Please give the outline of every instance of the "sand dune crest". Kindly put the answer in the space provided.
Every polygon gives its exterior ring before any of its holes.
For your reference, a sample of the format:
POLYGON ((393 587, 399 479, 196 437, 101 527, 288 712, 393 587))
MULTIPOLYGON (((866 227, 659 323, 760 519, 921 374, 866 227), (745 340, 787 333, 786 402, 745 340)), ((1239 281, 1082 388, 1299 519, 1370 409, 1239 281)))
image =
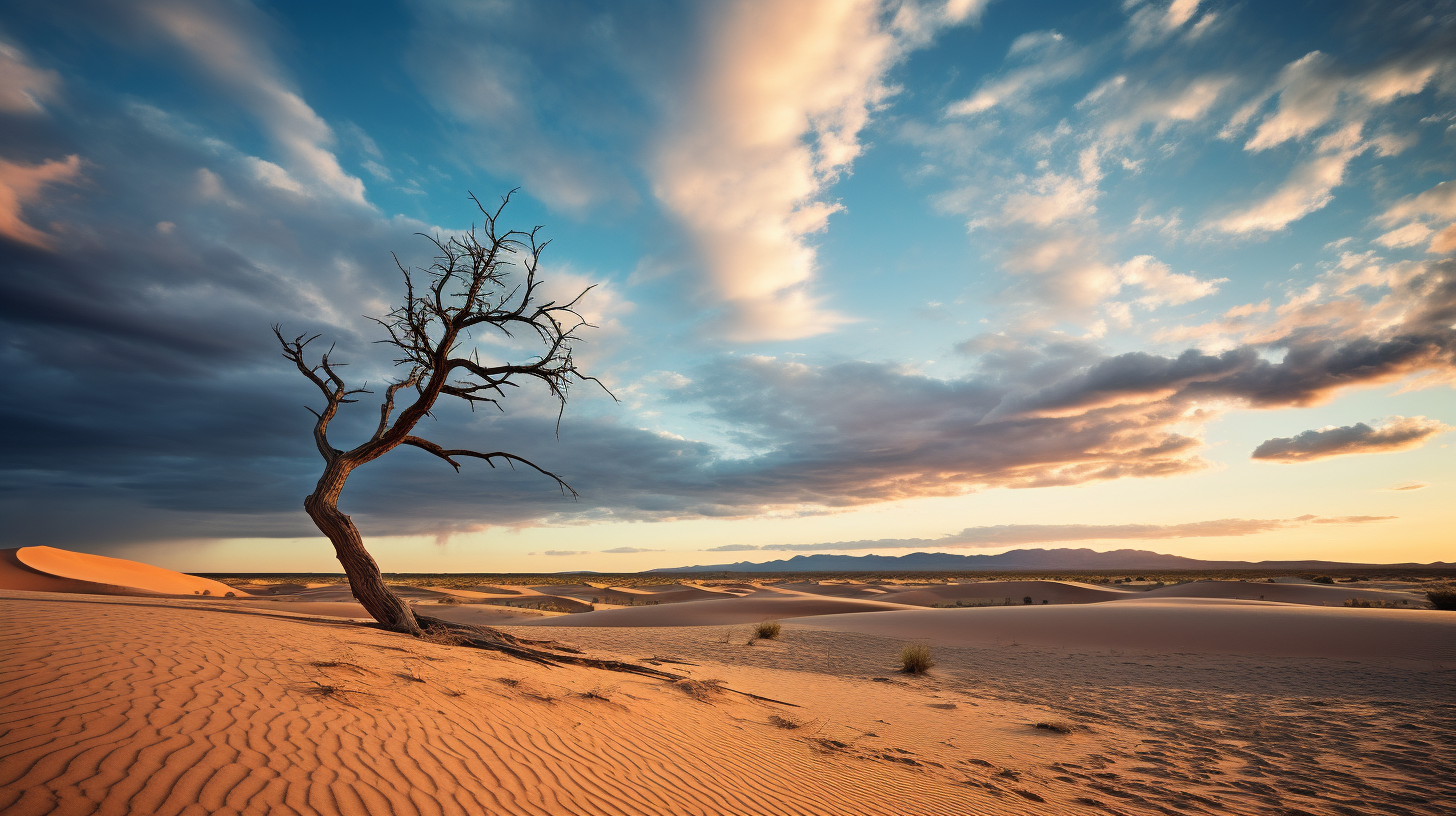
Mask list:
POLYGON ((149 594, 227 596, 246 596, 243 592, 216 581, 189 575, 133 561, 65 550, 44 546, 34 546, 0 551, 0 588, 11 589, 99 594, 149 594))

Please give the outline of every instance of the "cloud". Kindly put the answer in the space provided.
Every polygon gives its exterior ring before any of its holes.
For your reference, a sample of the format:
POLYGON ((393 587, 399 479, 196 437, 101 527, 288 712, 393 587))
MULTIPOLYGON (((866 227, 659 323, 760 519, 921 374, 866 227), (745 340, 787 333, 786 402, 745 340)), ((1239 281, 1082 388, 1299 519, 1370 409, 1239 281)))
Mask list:
POLYGON ((1275 84, 1279 107, 1262 121, 1244 148, 1251 151, 1265 150, 1292 140, 1301 139, 1334 120, 1343 106, 1345 123, 1362 123, 1374 108, 1421 91, 1439 74, 1453 68, 1451 57, 1418 49, 1413 53, 1405 53, 1363 73, 1347 73, 1328 55, 1316 50, 1285 66, 1275 84))
POLYGON ((1376 241, 1390 247, 1404 247, 1421 243, 1435 233, 1428 246, 1430 252, 1440 254, 1456 250, 1456 229, 1451 224, 1456 221, 1456 181, 1444 181, 1421 193, 1403 198, 1393 204, 1377 217, 1376 221, 1387 226, 1405 224, 1380 236, 1376 241))
POLYGON ((1382 492, 1404 492, 1420 490, 1430 486, 1430 483, 1410 481, 1396 484, 1382 489, 1382 492))
POLYGON ((138 5, 132 10, 139 18, 147 20, 238 104, 255 116, 282 156, 288 168, 256 159, 258 177, 273 186, 303 195, 334 197, 359 204, 366 204, 363 181, 344 171, 330 148, 336 139, 331 128, 302 98, 285 76, 259 31, 258 11, 247 4, 178 0, 153 0, 138 5))
POLYGON ((1074 77, 1084 69, 1088 58, 1085 52, 1072 46, 1061 33, 1054 31, 1037 31, 1022 35, 1015 40, 1008 51, 1007 62, 1020 66, 983 80, 972 95, 946 106, 945 115, 951 117, 965 117, 979 115, 1005 105, 1020 107, 1027 105, 1030 93, 1074 77))
POLYGON ((1443 423, 1423 416, 1409 417, 1396 416, 1375 428, 1362 422, 1349 426, 1324 428, 1306 431, 1293 437, 1269 439, 1259 445, 1252 454, 1252 459, 1285 462, 1299 462, 1312 461, 1343 455, 1392 452, 1421 447, 1429 438, 1452 429, 1443 423))
POLYGON ((55 97, 60 86, 59 76, 55 71, 37 68, 30 63, 22 50, 8 43, 0 41, 0 112, 12 114, 33 114, 45 111, 43 103, 55 97))
POLYGON ((1324 518, 1306 515, 1290 519, 1223 519, 1167 525, 1139 524, 1092 525, 1084 524, 1015 524, 972 527, 937 538, 887 539, 831 542, 807 544, 766 545, 759 547, 745 546, 740 549, 808 552, 845 550, 997 548, 1030 544, 1112 540, 1169 540, 1189 538, 1246 536, 1315 524, 1363 524, 1394 519, 1394 516, 1355 516, 1324 518))
POLYGON ((1094 88, 1078 105, 1103 119, 1102 130, 1109 137, 1120 137, 1135 134, 1144 124, 1152 124, 1154 133, 1161 133, 1175 125, 1199 122, 1209 115, 1218 101, 1235 82, 1233 76, 1213 75, 1174 80, 1159 76, 1133 81, 1125 75, 1117 75, 1094 88))
MULTIPOLYGON (((1215 229, 1240 234, 1277 231, 1330 203, 1334 189, 1344 183, 1347 168, 1353 159, 1372 148, 1380 155, 1391 155, 1402 150, 1409 140, 1364 136, 1365 125, 1378 109, 1452 77, 1456 65, 1443 38, 1437 35, 1424 42, 1413 42, 1398 55, 1362 71, 1352 71, 1318 50, 1286 65, 1273 85, 1237 112, 1222 135, 1231 138, 1251 121, 1268 98, 1278 97, 1277 107, 1262 119, 1243 147, 1254 154, 1289 143, 1311 139, 1323 130, 1324 134, 1313 146, 1313 155, 1300 163, 1274 193, 1213 222, 1215 229)), ((1404 236, 1390 235, 1389 242, 1403 241, 1404 236)))
POLYGON ((0 235, 41 248, 50 248, 51 237, 22 220, 22 207, 39 199, 41 191, 45 186, 73 182, 79 177, 81 168, 80 156, 72 155, 63 160, 53 160, 31 166, 16 164, 0 159, 0 235))
MULTIPOLYGON (((356 474, 342 500, 369 536, 621 520, 802 516, 906 498, 1183 475, 1203 469, 1204 423, 1225 411, 1315 404, 1345 390, 1389 381, 1422 388, 1456 378, 1456 261, 1440 258, 1390 263, 1355 253, 1284 300, 1232 308, 1214 322, 1218 348, 1114 353, 1089 341, 1024 326, 964 339, 955 375, 935 376, 892 362, 727 355, 643 384, 637 398, 693 420, 680 426, 648 411, 611 413, 585 400, 571 404, 556 439, 554 418, 528 397, 497 416, 443 406, 428 434, 451 446, 506 447, 564 475, 584 496, 576 503, 535 473, 467 467, 461 475, 420 451, 397 451, 356 474)), ((274 322, 335 337, 353 380, 377 382, 393 371, 359 315, 382 313, 399 293, 388 252, 419 262, 418 221, 384 218, 346 196, 314 194, 319 182, 287 150, 252 156, 202 120, 106 91, 99 80, 80 98, 5 132, 7 156, 31 171, 45 157, 81 155, 87 195, 45 195, 23 202, 25 224, 67 226, 52 250, 0 233, 0 317, 7 339, 0 397, 0 510, 4 541, 31 544, 315 535, 298 505, 320 472, 304 404, 318 405, 307 384, 283 365, 265 327, 274 322)), ((1024 175, 1001 164, 987 170, 1008 184, 984 195, 988 231, 1004 237, 1036 309, 1059 320, 1062 303, 1104 315, 1189 302, 1220 284, 1096 233, 1094 217, 1125 208, 1102 199, 1103 172, 1116 173, 1127 141, 1109 146, 1093 115, 1085 132, 1027 136, 1024 175), (1042 226, 1030 210, 1005 209, 1016 193, 1064 213, 1042 226)), ((601 113, 601 143, 551 132, 545 146, 628 179, 682 87, 703 88, 696 39, 647 25, 622 33, 641 18, 598 17, 563 40, 505 27, 469 55, 501 47, 504 63, 548 41, 534 59, 572 58, 571 70, 607 66, 601 78, 539 97, 527 108, 543 128, 564 112, 601 113), (668 78, 641 80, 651 64, 668 78)), ((865 146, 849 103, 889 80, 873 66, 846 72, 851 84, 812 95, 800 73, 787 72, 787 103, 783 136, 764 149, 809 167, 808 205, 835 206, 818 168, 852 168, 823 152, 839 144, 845 157, 865 146)), ((946 19, 926 5, 931 22, 918 29, 881 13, 862 30, 890 39, 892 54, 828 46, 826 61, 868 55, 892 65, 946 19)), ((484 150, 541 132, 483 112, 476 119, 448 118, 462 145, 482 133, 484 150)), ((439 19, 460 22, 460 43, 499 22, 497 6, 461 5, 439 19)), ((598 178, 576 179, 563 169, 562 200, 614 201, 598 178)), ((368 403, 349 407, 335 425, 340 442, 357 440, 376 411, 368 403)), ((202 6, 204 12, 242 21, 238 42, 261 43, 245 5, 202 6)), ((291 92, 282 71, 266 60, 249 85, 291 92)), ((605 290, 596 313, 609 319, 628 309, 625 290, 605 290)), ((586 271, 553 266, 548 280, 574 285, 597 278, 586 271)), ((233 106, 249 92, 197 70, 233 106)), ((507 88, 539 87, 529 61, 507 88)), ((812 233, 789 232, 784 244, 811 248, 812 233)), ((774 54, 727 65, 779 67, 774 54)), ((531 20, 546 27, 556 7, 544 4, 531 20)), ((502 168, 525 155, 502 150, 502 168)))
MULTIPOLYGON (((1379 272, 1382 297, 1372 302, 1340 291, 1335 278, 1282 304, 1231 308, 1228 320, 1251 322, 1227 351, 1111 354, 1062 335, 981 335, 961 344, 974 366, 962 376, 937 378, 885 362, 806 363, 796 357, 725 356, 653 383, 656 401, 726 430, 723 443, 711 443, 639 427, 641 416, 601 416, 572 405, 555 437, 555 415, 518 402, 499 417, 443 405, 432 438, 450 447, 503 446, 565 476, 584 497, 575 503, 533 473, 475 468, 458 475, 421 451, 399 451, 356 473, 341 502, 369 535, 466 531, 497 525, 804 515, 909 498, 1188 474, 1203 468, 1201 425, 1227 409, 1314 405, 1345 389, 1404 379, 1419 387, 1456 378, 1456 262, 1435 259, 1379 272)), ((16 349, 0 372, 12 386, 0 402, 0 442, 8 452, 0 476, 0 509, 10 521, 3 539, 30 544, 313 534, 297 503, 319 473, 302 406, 315 400, 297 374, 261 363, 276 354, 259 328, 273 321, 329 331, 361 380, 388 374, 349 315, 381 313, 395 286, 370 259, 411 245, 406 236, 420 225, 383 221, 353 208, 308 206, 252 177, 245 162, 229 163, 151 130, 117 127, 83 146, 103 157, 89 182, 104 190, 162 190, 160 197, 111 195, 72 202, 59 215, 68 223, 137 225, 102 245, 83 241, 52 253, 0 240, 9 276, 0 281, 0 313, 16 349), (194 167, 211 160, 228 200, 196 199, 194 167), (65 512, 82 499, 103 510, 91 515, 65 512), (344 261, 339 244, 318 237, 352 235, 344 261), (164 237, 153 226, 165 218, 178 226, 164 237), (106 152, 144 157, 130 166, 106 152)), ((353 405, 335 422, 340 440, 365 432, 372 409, 353 405)))
POLYGON ((1143 48, 1161 41, 1173 35, 1189 23, 1195 17, 1201 0, 1170 0, 1166 3, 1130 0, 1123 4, 1124 8, 1132 10, 1128 24, 1128 34, 1129 46, 1134 49, 1143 48))
POLYGON ((1353 151, 1343 151, 1335 154, 1318 156, 1297 166, 1282 185, 1263 200, 1253 203, 1218 220, 1214 224, 1217 229, 1231 233, 1252 233, 1277 231, 1313 212, 1323 208, 1333 199, 1333 189, 1343 183, 1347 166, 1357 154, 1353 151))
POLYGON ((705 551, 714 552, 723 552, 746 551, 762 549, 758 545, 744 544, 728 544, 710 548, 705 551))
POLYGON ((1180 305, 1216 293, 1220 284, 1227 282, 1228 278, 1210 279, 1199 279, 1193 275, 1172 272, 1169 266, 1148 255, 1141 255, 1119 266, 1118 275, 1123 285, 1140 287, 1145 293, 1139 300, 1142 305, 1152 308, 1163 305, 1180 305))
MULTIPOLYGON (((824 333, 848 320, 825 307, 810 288, 817 269, 817 254, 808 237, 825 229, 840 205, 824 198, 826 190, 849 169, 864 148, 858 137, 874 111, 894 93, 883 76, 927 34, 922 13, 911 28, 903 14, 886 23, 878 0, 738 0, 713 6, 703 26, 709 35, 695 73, 677 94, 664 138, 657 146, 650 170, 654 192, 664 208, 684 226, 706 269, 701 292, 706 301, 723 309, 717 332, 736 341, 786 340, 824 333)), ((981 4, 955 3, 939 15, 943 19, 968 15, 981 4)))
POLYGON ((558 557, 587 555, 592 554, 586 551, 562 550, 546 550, 541 554, 548 556, 558 557))
POLYGON ((625 554, 656 552, 661 552, 664 550, 656 549, 641 548, 626 546, 600 551, 604 553, 625 554))

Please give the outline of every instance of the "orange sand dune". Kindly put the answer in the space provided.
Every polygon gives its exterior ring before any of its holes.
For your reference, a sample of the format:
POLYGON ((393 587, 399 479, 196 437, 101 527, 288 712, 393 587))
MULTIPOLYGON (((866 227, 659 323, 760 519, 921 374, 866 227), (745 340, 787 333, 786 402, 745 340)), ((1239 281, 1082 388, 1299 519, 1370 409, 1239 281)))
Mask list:
POLYGON ((1456 661, 1456 613, 1425 610, 1323 608, 1257 601, 1141 598, 1096 605, 999 607, 902 611, 868 615, 833 615, 791 621, 794 625, 946 645, 1018 645, 1075 649, 1093 648, 1140 649, 1195 654, 1255 654, 1320 657, 1353 660, 1403 659, 1447 662, 1456 661))
MULTIPOLYGON (((1237 610, 1304 617, 1369 642, 1358 613, 1396 627, 1382 633, 1400 638, 1403 621, 1431 621, 1438 629, 1415 634, 1449 644, 1452 613, 1337 609, 1211 600, 1138 600, 1096 605, 900 611, 803 619, 774 640, 749 640, 751 626, 516 629, 523 635, 549 634, 595 655, 645 662, 797 706, 573 666, 550 668, 488 652, 437 645, 351 623, 281 616, 247 601, 64 595, 0 590, 0 619, 24 622, 0 631, 0 811, 9 816, 103 814, 532 814, 845 814, 1035 814, 1043 816, 1289 813, 1444 816, 1456 795, 1455 679, 1445 663, 1187 653, 1149 654, 1001 645, 935 646, 938 664, 927 676, 906 676, 892 668, 906 639, 812 627, 812 622, 945 621, 1030 620, 1073 621, 1085 615, 1120 626, 1134 613, 1159 621, 1180 610, 1237 610)), ((1206 626, 1183 619, 1190 641, 1204 637, 1206 626)))
MULTIPOLYGON (((520 610, 508 607, 482 604, 458 605, 446 605, 428 604, 413 607, 418 613, 460 623, 490 626, 504 624, 515 624, 542 616, 561 613, 550 613, 531 610, 520 610)), ((320 601, 250 600, 246 604, 247 609, 265 609, 311 615, 319 615, 358 620, 373 620, 359 602, 320 601)))
POLYGON ((880 599, 887 593, 885 589, 877 585, 854 583, 832 582, 796 582, 775 584, 779 588, 826 596, 843 597, 869 598, 880 599))
POLYGON ((636 588, 612 587, 596 591, 591 597, 601 598, 601 602, 615 604, 627 604, 647 602, 654 602, 659 604, 678 603, 702 600, 712 600, 731 599, 738 594, 724 591, 712 591, 697 587, 688 587, 680 585, 667 585, 659 587, 640 587, 636 588))
POLYGON ((951 603, 958 601, 988 600, 1000 604, 1009 600, 1013 604, 1023 604, 1026 597, 1034 604, 1094 603, 1139 596, 1130 591, 1065 581, 1031 580, 1027 581, 994 581, 939 585, 909 589, 878 596, 876 600, 920 606, 951 603))
POLYGON ((1363 589, 1315 584, 1265 583, 1230 581, 1199 581, 1140 592, 1135 597, 1255 599, 1320 606, 1343 606, 1346 599, 1357 598, 1362 600, 1422 603, 1424 599, 1410 593, 1375 589, 1363 589))
POLYGON ((219 582, 128 560, 68 551, 45 546, 37 546, 0 551, 0 588, 43 591, 101 594, 163 594, 178 595, 243 596, 247 594, 219 582))
MULTIPOLYGON (((103 814, 466 814, 937 814, 1045 812, 1009 791, 1026 783, 999 779, 994 792, 963 784, 964 772, 865 759, 816 739, 816 728, 788 729, 772 720, 800 710, 717 692, 698 700, 668 682, 575 667, 549 668, 493 653, 441 646, 361 627, 223 613, 174 601, 115 602, 81 596, 43 596, 0 592, 0 616, 27 624, 0 630, 0 699, 0 811, 8 816, 103 814)), ((1008 703, 997 710, 1018 713, 1010 744, 1033 746, 1051 741, 1025 724, 1035 713, 1008 703)), ((904 704, 896 690, 858 683, 896 707, 904 704)), ((940 737, 973 732, 980 724, 968 718, 940 737)), ((774 693, 766 677, 750 690, 774 693)))
POLYGON ((800 595, 769 596, 755 595, 750 597, 708 600, 606 610, 528 621, 521 624, 535 626, 609 627, 668 627, 737 624, 784 618, 913 609, 915 607, 866 600, 800 595))

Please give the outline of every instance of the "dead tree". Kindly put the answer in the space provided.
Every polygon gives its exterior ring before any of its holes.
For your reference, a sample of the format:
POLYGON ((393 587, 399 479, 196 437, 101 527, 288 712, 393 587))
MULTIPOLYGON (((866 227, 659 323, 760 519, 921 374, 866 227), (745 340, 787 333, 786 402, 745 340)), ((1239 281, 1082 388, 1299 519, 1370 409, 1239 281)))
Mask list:
POLYGON ((446 239, 428 236, 438 253, 429 269, 412 269, 395 261, 404 277, 405 301, 383 318, 374 318, 390 335, 382 342, 398 350, 397 365, 407 367, 408 374, 385 387, 378 426, 367 440, 348 451, 335 448, 328 439, 328 427, 342 405, 358 401, 353 397, 371 391, 348 387, 325 351, 315 364, 306 359, 307 348, 319 335, 285 338, 279 325, 272 327, 287 359, 322 392, 326 402, 314 425, 314 440, 325 463, 324 472, 303 505, 321 532, 329 538, 348 577, 353 594, 375 620, 389 630, 420 636, 423 627, 411 608, 387 587, 352 518, 337 509, 338 499, 352 471, 402 445, 414 446, 439 458, 459 471, 461 458, 476 458, 494 467, 499 462, 528 467, 553 480, 561 492, 577 494, 561 477, 512 452, 452 449, 412 434, 442 396, 499 407, 506 390, 534 380, 546 387, 564 412, 570 385, 579 382, 601 383, 577 370, 572 348, 580 330, 591 326, 575 309, 590 287, 569 302, 543 301, 536 269, 547 242, 538 241, 539 226, 527 231, 499 229, 499 219, 510 198, 509 193, 492 212, 471 196, 484 218, 482 226, 446 239), (488 363, 481 360, 470 339, 486 331, 533 337, 542 345, 534 358, 522 362, 488 363), (413 399, 395 415, 396 399, 402 392, 413 399))

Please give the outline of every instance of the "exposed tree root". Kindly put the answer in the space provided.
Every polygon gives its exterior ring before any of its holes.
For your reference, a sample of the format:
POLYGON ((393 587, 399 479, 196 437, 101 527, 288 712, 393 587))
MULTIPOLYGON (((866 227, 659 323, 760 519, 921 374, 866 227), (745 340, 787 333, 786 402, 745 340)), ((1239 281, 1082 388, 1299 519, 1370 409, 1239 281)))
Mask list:
MULTIPOLYGON (((632 663, 587 657, 578 650, 552 641, 520 638, 490 627, 452 622, 428 616, 416 614, 416 619, 424 633, 423 639, 447 645, 457 645, 499 652, 548 667, 566 664, 634 674, 674 682, 690 680, 689 676, 632 663)), ((726 691, 757 700, 792 707, 797 705, 729 688, 721 687, 726 691)))

